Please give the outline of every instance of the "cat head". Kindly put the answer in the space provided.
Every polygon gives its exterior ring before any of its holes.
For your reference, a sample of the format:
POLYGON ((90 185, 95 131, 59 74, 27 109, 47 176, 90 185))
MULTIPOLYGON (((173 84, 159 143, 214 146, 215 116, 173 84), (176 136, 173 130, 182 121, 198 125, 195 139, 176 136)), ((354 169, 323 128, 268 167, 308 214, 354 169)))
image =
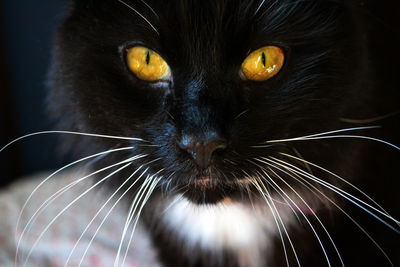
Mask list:
POLYGON ((268 160, 278 160, 284 152, 299 157, 296 151, 302 146, 301 153, 334 164, 334 150, 328 159, 325 154, 306 145, 281 142, 265 142, 307 135, 339 128, 339 118, 350 108, 361 89, 360 81, 365 73, 359 61, 364 52, 361 37, 356 34, 357 22, 348 1, 291 0, 279 1, 163 1, 109 0, 105 1, 77 0, 71 4, 69 14, 59 29, 54 51, 54 58, 49 78, 50 91, 49 106, 63 129, 117 136, 140 138, 145 141, 90 140, 86 144, 74 139, 75 149, 85 153, 95 153, 99 147, 109 149, 118 146, 132 146, 127 155, 113 157, 114 163, 136 155, 144 155, 133 163, 133 167, 161 177, 159 185, 168 191, 182 193, 191 201, 201 203, 214 203, 226 198, 234 198, 253 185, 262 184, 267 175, 286 176, 285 171, 268 164, 268 160), (277 56, 279 64, 272 64, 274 74, 258 80, 246 72, 246 60, 270 62, 277 56), (134 70, 135 49, 145 55, 140 64, 161 64, 163 68, 161 75, 153 72, 150 78, 134 70), (278 54, 268 53, 272 47, 278 54))

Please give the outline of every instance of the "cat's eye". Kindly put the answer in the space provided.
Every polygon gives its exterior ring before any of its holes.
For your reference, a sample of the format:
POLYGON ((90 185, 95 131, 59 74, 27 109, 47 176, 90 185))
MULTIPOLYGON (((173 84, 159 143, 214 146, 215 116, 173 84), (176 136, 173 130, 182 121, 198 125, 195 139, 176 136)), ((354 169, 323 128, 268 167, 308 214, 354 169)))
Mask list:
POLYGON ((171 73, 170 68, 166 62, 159 54, 152 50, 148 48, 141 46, 135 46, 128 49, 126 56, 127 64, 129 68, 139 79, 151 82, 169 80, 171 73))
POLYGON ((282 49, 276 46, 266 46, 252 52, 243 62, 241 66, 241 70, 244 75, 248 80, 259 81, 265 81, 272 78, 279 73, 282 68, 284 64, 285 59, 285 55, 282 49))

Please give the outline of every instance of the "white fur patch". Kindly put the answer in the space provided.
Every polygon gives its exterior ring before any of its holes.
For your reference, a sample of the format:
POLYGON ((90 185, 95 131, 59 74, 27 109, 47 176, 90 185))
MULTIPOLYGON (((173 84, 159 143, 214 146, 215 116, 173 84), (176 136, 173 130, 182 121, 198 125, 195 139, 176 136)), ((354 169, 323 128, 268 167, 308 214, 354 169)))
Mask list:
MULTIPOLYGON (((237 202, 220 203, 215 205, 197 205, 190 202, 183 197, 170 206, 163 215, 163 219, 168 229, 174 232, 189 251, 198 247, 216 254, 225 249, 232 251, 238 255, 238 261, 241 266, 265 266, 265 259, 267 255, 260 255, 271 247, 272 240, 278 232, 275 221, 266 204, 253 206, 237 202)), ((292 216, 285 212, 279 212, 286 225, 292 216)))

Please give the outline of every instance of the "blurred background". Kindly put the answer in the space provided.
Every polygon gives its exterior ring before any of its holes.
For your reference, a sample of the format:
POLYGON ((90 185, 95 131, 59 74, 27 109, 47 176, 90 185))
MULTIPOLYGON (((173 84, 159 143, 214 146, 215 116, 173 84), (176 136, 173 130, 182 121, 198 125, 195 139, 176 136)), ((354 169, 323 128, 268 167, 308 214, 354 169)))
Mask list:
MULTIPOLYGON (((44 110, 46 100, 44 87, 46 72, 49 64, 51 53, 51 41, 58 23, 62 18, 66 0, 0 0, 0 114, 0 146, 19 136, 29 133, 42 130, 48 130, 52 128, 44 110)), ((0 158, 0 187, 5 185, 17 177, 42 170, 54 168, 62 163, 55 156, 54 148, 57 140, 54 136, 48 136, 34 137, 18 143, 1 153, 0 158)))
MULTIPOLYGON (((51 42, 57 25, 63 16, 63 11, 67 0, 0 0, 0 127, 0 146, 2 146, 15 138, 33 132, 53 129, 51 123, 48 119, 45 110, 46 97, 45 92, 45 78, 51 55, 51 42)), ((51 135, 44 135, 30 138, 13 145, 0 154, 0 187, 9 183, 18 177, 44 170, 60 167, 62 163, 67 161, 56 156, 56 137, 51 135)), ((368 1, 360 1, 361 5, 366 5, 376 26, 376 45, 385 49, 393 49, 395 54, 398 49, 394 43, 399 43, 399 32, 398 27, 400 20, 399 1, 391 0, 382 1, 372 0, 368 1)), ((399 62, 389 62, 388 70, 397 71, 399 62)))

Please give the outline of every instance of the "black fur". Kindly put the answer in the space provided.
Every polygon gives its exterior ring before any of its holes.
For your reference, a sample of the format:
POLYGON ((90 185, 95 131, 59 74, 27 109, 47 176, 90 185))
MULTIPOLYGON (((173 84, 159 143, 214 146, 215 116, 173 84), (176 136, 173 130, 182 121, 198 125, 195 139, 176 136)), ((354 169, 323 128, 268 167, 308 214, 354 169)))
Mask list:
MULTIPOLYGON (((398 175, 392 171, 400 156, 389 149, 366 141, 342 140, 308 141, 264 148, 254 147, 268 140, 289 138, 344 128, 360 126, 343 122, 342 118, 364 119, 390 113, 398 109, 399 94, 386 83, 380 83, 374 67, 379 66, 372 57, 369 18, 356 1, 325 0, 266 0, 258 11, 261 1, 217 0, 145 1, 157 12, 158 18, 142 1, 126 1, 147 18, 156 30, 135 12, 116 0, 99 1, 89 0, 76 0, 71 4, 69 15, 59 29, 54 51, 54 59, 49 78, 50 97, 49 102, 51 112, 59 122, 59 128, 87 132, 143 138, 152 146, 135 143, 133 155, 144 153, 150 156, 134 164, 139 165, 149 161, 159 159, 150 165, 149 173, 159 172, 164 178, 159 189, 170 193, 183 192, 194 202, 215 203, 226 196, 241 199, 243 188, 234 183, 260 170, 247 161, 262 156, 279 156, 278 152, 293 153, 292 147, 296 147, 306 159, 344 176, 361 186, 368 184, 373 187, 364 191, 379 196, 374 187, 385 190, 398 175), (172 71, 172 80, 167 83, 149 83, 138 79, 128 70, 124 57, 126 49, 136 44, 143 45, 157 51, 168 63, 172 71), (239 75, 241 63, 250 52, 266 45, 277 45, 285 51, 286 59, 283 69, 276 77, 264 82, 244 81, 239 75), (186 135, 202 139, 214 134, 228 142, 225 149, 214 153, 211 166, 205 170, 198 168, 189 154, 177 145, 186 135), (206 190, 195 185, 198 178, 205 176, 211 178, 213 186, 206 190)), ((329 225, 349 266, 383 266, 387 263, 378 250, 362 235, 346 236, 352 226, 342 227, 340 214, 334 219, 328 211, 324 221, 329 225)), ((325 263, 314 237, 308 228, 296 235, 300 256, 305 266, 321 266, 325 263)), ((110 141, 73 139, 63 140, 66 147, 75 146, 74 151, 86 154, 124 144, 110 141)), ((378 121, 389 129, 355 133, 378 136, 399 143, 398 116, 394 120, 378 121)), ((163 244, 163 232, 157 232, 154 239, 166 261, 176 261, 170 266, 187 265, 190 259, 172 256, 183 255, 176 250, 174 255, 163 244)), ((399 237, 393 232, 379 228, 378 232, 395 264, 399 264, 398 256, 394 252, 399 246, 399 237)), ((381 201, 389 208, 393 206, 393 216, 398 215, 395 193, 386 191, 381 201)), ((286 177, 288 181, 311 201, 318 201, 304 187, 286 177)), ((274 266, 284 266, 278 242, 274 266)), ((207 257, 196 258, 194 265, 210 266, 207 257)), ((360 217, 363 223, 381 226, 372 217, 360 217)), ((119 185, 125 176, 113 177, 113 184, 119 185)), ((319 173, 320 177, 335 182, 325 174, 319 173)), ((338 266, 337 259, 333 256, 333 266, 338 266)), ((180 244, 167 246, 178 249, 180 244)), ((117 157, 112 163, 125 158, 117 157)), ((357 217, 357 208, 352 212, 357 217)), ((327 189, 326 194, 333 196, 327 189)))

